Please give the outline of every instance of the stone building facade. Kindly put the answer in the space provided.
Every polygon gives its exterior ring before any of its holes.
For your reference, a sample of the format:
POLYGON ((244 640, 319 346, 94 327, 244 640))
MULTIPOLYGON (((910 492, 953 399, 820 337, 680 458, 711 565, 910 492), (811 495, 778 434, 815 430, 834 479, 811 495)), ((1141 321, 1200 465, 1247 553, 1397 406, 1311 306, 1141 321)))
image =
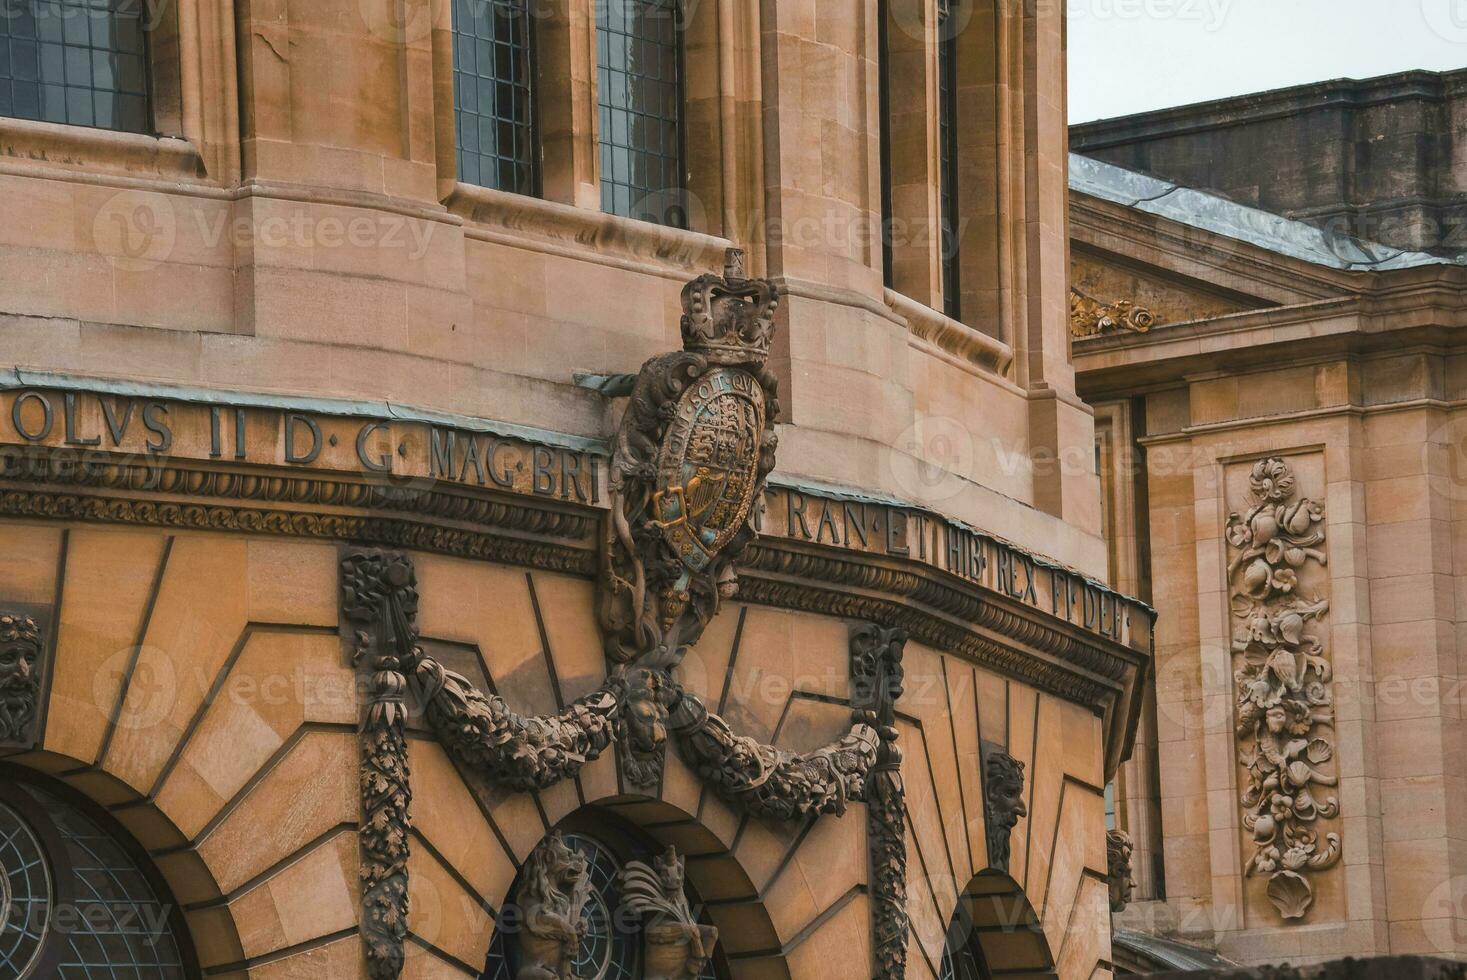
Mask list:
POLYGON ((1155 616, 1108 584, 1090 410, 1079 400, 1068 346, 1063 23, 1054 8, 955 0, 549 0, 213 0, 163 5, 33 0, 0 30, 0 768, 0 976, 316 977, 848 977, 1109 976, 1111 954, 1104 788, 1130 753, 1155 616))
MULTIPOLYGON (((1136 902, 1117 922, 1122 933, 1192 940, 1238 963, 1317 963, 1346 956, 1418 955, 1463 958, 1464 919, 1461 671, 1463 362, 1467 261, 1460 246, 1414 232, 1391 244, 1351 235, 1333 201, 1349 201, 1350 219, 1401 215, 1405 199, 1445 216, 1462 206, 1452 162, 1463 154, 1459 128, 1450 122, 1461 73, 1413 73, 1362 82, 1336 82, 1079 127, 1075 143, 1099 154, 1071 157, 1072 315, 1080 393, 1096 407, 1113 582, 1167 611, 1157 623, 1154 700, 1146 705, 1136 751, 1116 782, 1116 819, 1135 839, 1136 902), (1319 140, 1321 126, 1345 137, 1319 140)), ((1400 221, 1402 235, 1430 221, 1400 221)))

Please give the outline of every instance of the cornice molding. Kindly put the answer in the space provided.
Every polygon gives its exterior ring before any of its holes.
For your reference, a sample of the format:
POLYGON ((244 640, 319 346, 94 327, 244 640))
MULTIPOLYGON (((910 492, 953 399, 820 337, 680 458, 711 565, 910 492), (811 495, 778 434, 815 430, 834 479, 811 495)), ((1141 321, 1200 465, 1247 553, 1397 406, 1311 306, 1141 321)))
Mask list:
MULTIPOLYGON (((605 510, 585 504, 425 480, 394 486, 354 476, 261 467, 241 468, 162 457, 140 462, 94 454, 84 467, 74 451, 36 446, 0 454, 0 517, 271 535, 399 548, 523 566, 589 578, 596 574, 598 541, 605 510)), ((736 600, 903 627, 917 640, 1094 710, 1105 722, 1107 772, 1113 771, 1129 753, 1149 646, 1150 622, 1130 624, 1136 649, 926 563, 809 541, 763 536, 750 548, 736 600)), ((1126 616, 1151 614, 1139 604, 1126 608, 1126 616)))

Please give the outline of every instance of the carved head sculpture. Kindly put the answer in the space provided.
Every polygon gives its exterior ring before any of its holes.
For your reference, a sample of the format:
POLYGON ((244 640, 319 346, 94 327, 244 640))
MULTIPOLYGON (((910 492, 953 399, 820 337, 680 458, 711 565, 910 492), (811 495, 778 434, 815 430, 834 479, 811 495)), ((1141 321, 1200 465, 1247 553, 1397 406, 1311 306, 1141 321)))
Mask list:
POLYGON ((42 648, 40 630, 32 618, 16 614, 0 614, 0 742, 18 742, 24 738, 36 711, 40 685, 38 663, 42 648))
POLYGON ((1003 751, 993 750, 987 754, 985 765, 987 801, 986 805, 987 831, 990 865, 1003 870, 1008 870, 1010 834, 1020 818, 1027 816, 1027 808, 1023 798, 1024 776, 1024 764, 1003 751))
POLYGON ((681 330, 685 351, 704 355, 710 363, 758 368, 763 365, 769 353, 774 331, 773 320, 778 305, 777 288, 768 280, 750 280, 745 277, 742 252, 730 249, 723 276, 707 274, 692 280, 683 288, 681 330))
POLYGON ((1107 850, 1108 882, 1111 908, 1113 912, 1123 911, 1130 902, 1135 885, 1132 869, 1132 859, 1134 845, 1129 835, 1120 830, 1109 830, 1107 834, 1107 850))

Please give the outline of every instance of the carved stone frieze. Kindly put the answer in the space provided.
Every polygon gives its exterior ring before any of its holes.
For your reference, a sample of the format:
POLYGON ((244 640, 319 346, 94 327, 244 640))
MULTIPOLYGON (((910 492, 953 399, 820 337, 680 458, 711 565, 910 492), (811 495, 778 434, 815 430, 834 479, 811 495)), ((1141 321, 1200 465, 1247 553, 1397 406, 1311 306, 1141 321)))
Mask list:
POLYGON ((41 631, 33 618, 15 611, 0 611, 0 745, 27 745, 34 740, 34 725, 39 706, 41 670, 41 660, 44 648, 41 631))
POLYGON ((1146 333, 1157 323, 1157 318, 1151 311, 1126 300, 1104 303, 1072 287, 1070 293, 1070 319, 1072 336, 1080 338, 1123 332, 1146 333))
POLYGON ((1020 819, 1029 815, 1024 798, 1024 764, 996 746, 985 744, 983 748, 986 829, 989 866, 1007 873, 1010 867, 1010 842, 1012 831, 1020 819))
POLYGON ((567 843, 560 832, 551 832, 536 848, 525 862, 514 898, 523 921, 518 943, 521 960, 515 980, 575 980, 573 964, 585 932, 584 909, 592 891, 587 859, 567 843))
POLYGON ((1134 844, 1130 836, 1124 831, 1117 829, 1107 831, 1107 880, 1112 912, 1121 912, 1129 905, 1135 885, 1132 862, 1134 844))
POLYGON ((903 629, 886 629, 869 623, 853 627, 850 638, 852 705, 856 722, 874 726, 880 739, 877 759, 866 785, 869 864, 876 980, 903 980, 906 975, 909 923, 907 899, 906 808, 895 708, 903 692, 904 676, 903 657, 907 634, 903 629))
POLYGON ((1257 461, 1248 475, 1250 501, 1244 513, 1230 513, 1225 533, 1231 554, 1228 571, 1233 631, 1232 649, 1237 693, 1236 737, 1245 780, 1241 801, 1243 825, 1250 835, 1252 851, 1243 869, 1246 876, 1267 876, 1267 895, 1285 920, 1302 920, 1314 901, 1309 876, 1339 862, 1342 841, 1336 832, 1319 833, 1316 822, 1339 816, 1338 798, 1319 794, 1339 783, 1331 765, 1334 756, 1332 666, 1325 652, 1320 622, 1329 609, 1327 598, 1306 594, 1304 578, 1326 562, 1323 504, 1300 495, 1296 475, 1286 460, 1275 457, 1257 461))
POLYGON ((718 931, 714 926, 699 923, 690 906, 684 889, 685 871, 684 860, 671 845, 665 853, 649 864, 637 861, 628 862, 620 875, 622 900, 627 910, 642 918, 644 944, 643 961, 646 980, 697 980, 702 976, 717 943, 718 931))

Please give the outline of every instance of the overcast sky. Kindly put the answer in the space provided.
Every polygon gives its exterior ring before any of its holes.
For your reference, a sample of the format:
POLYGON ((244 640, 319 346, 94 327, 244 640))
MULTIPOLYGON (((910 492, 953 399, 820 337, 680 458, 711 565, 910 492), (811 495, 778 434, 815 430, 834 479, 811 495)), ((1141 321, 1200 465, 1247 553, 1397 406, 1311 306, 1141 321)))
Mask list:
POLYGON ((1368 77, 1412 68, 1451 69, 1467 67, 1467 0, 1065 0, 1069 13, 1069 106, 1072 123, 1340 77, 1368 77))

